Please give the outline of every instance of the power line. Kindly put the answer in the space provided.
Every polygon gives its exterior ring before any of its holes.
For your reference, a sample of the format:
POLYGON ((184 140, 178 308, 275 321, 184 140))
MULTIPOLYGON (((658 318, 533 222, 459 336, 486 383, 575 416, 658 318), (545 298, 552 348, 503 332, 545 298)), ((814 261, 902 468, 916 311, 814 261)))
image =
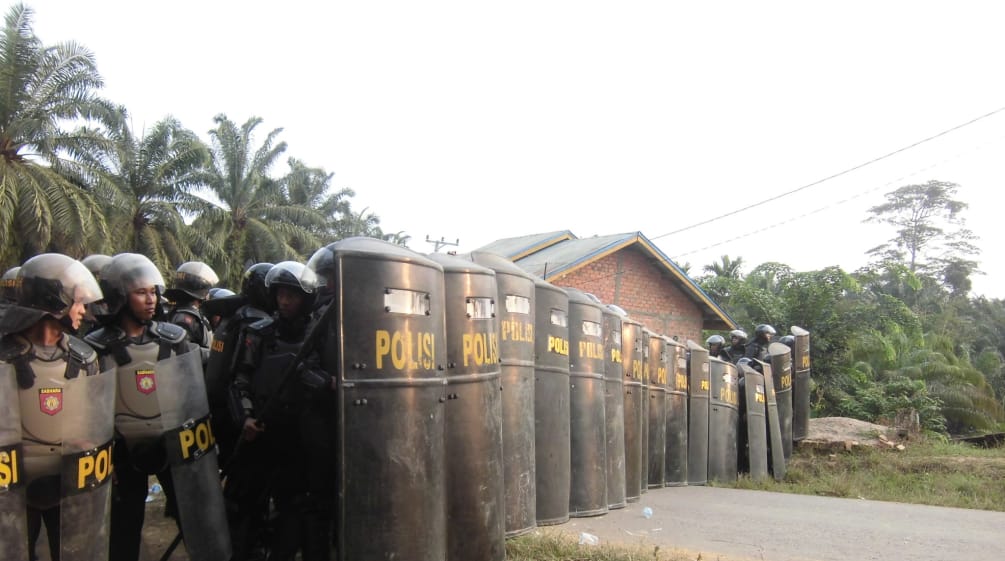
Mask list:
POLYGON ((891 152, 829 176, 797 188, 726 213, 718 215, 710 219, 689 225, 667 233, 656 236, 649 239, 654 240, 679 233, 712 223, 720 220, 763 205, 842 176, 883 160, 973 124, 1001 112, 1005 111, 1005 107, 1001 107, 995 110, 916 142, 891 152))
POLYGON ((902 182, 907 179, 931 170, 948 162, 956 160, 968 154, 982 149, 986 146, 1002 142, 1005 137, 999 137, 995 142, 987 143, 977 146, 971 150, 959 153, 954 156, 915 171, 840 200, 782 221, 773 222, 761 228, 697 249, 677 254, 672 258, 675 262, 680 258, 697 253, 756 235, 825 211, 860 198, 876 191, 902 182))

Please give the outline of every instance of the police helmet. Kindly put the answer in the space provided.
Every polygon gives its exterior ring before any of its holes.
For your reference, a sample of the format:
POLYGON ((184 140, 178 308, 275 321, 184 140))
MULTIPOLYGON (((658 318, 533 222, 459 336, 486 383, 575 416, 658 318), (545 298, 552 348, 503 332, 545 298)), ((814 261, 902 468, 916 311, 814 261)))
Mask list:
POLYGON ((208 290, 208 300, 211 300, 219 298, 235 296, 234 292, 228 289, 220 287, 215 287, 208 290))
POLYGON ((710 346, 713 345, 718 345, 723 346, 726 340, 720 335, 716 334, 709 337, 706 341, 706 345, 710 346))
POLYGON ((741 343, 745 343, 747 339, 747 335, 745 331, 738 329, 736 329, 730 332, 730 338, 739 338, 741 343))
POLYGON ((262 310, 268 311, 272 308, 269 298, 269 292, 266 286, 265 281, 266 276, 275 264, 264 262, 252 265, 245 272, 243 276, 241 288, 241 295, 246 297, 251 305, 262 310))
POLYGON ((143 255, 132 253, 123 253, 114 256, 107 266, 102 271, 102 276, 99 282, 104 296, 104 309, 100 312, 95 312, 96 315, 104 315, 113 316, 117 314, 126 306, 129 293, 139 288, 154 287, 159 295, 164 293, 165 282, 160 272, 150 259, 143 255))
POLYGON ((213 269, 203 262, 191 261, 179 266, 175 272, 171 288, 165 291, 165 297, 176 301, 188 297, 199 300, 207 300, 209 289, 219 282, 219 278, 213 269))
POLYGON ((327 285, 329 275, 333 274, 336 268, 335 245, 334 243, 319 249, 310 257, 306 265, 307 269, 311 270, 315 275, 318 289, 324 289, 327 285))
POLYGON ((754 363, 752 359, 748 357, 742 357, 736 361, 736 366, 739 367, 745 365, 749 367, 753 367, 754 363))
POLYGON ((93 254, 81 259, 81 263, 91 272, 95 279, 100 280, 102 270, 111 262, 112 258, 111 256, 102 254, 93 254))
POLYGON ((779 342, 788 346, 791 348, 794 347, 795 339, 792 335, 786 335, 780 338, 779 342))
POLYGON ((102 292, 96 280, 82 263, 65 255, 54 253, 37 255, 25 262, 17 272, 14 282, 14 301, 20 307, 38 310, 57 318, 62 317, 77 302, 89 304, 102 298, 102 292))
POLYGON ((17 266, 7 270, 0 278, 0 303, 8 302, 12 303, 16 301, 15 289, 16 287, 16 277, 21 267, 17 266))
POLYGON ((303 264, 292 261, 284 261, 272 266, 265 278, 265 286, 273 296, 277 286, 288 286, 296 289, 311 297, 316 293, 318 286, 317 277, 313 271, 309 269, 303 264))
POLYGON ((755 338, 761 338, 762 335, 770 340, 771 336, 775 335, 776 333, 775 329, 771 326, 767 324, 761 324, 755 327, 755 338))

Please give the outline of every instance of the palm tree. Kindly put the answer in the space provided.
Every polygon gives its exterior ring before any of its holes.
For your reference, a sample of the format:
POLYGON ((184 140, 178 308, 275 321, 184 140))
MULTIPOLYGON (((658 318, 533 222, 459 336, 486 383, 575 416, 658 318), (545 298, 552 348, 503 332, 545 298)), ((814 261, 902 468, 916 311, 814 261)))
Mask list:
POLYGON ((68 133, 63 127, 72 122, 91 121, 113 126, 119 118, 118 108, 96 96, 95 91, 102 86, 92 52, 70 41, 46 48, 35 35, 32 25, 33 10, 19 3, 9 9, 0 38, 0 233, 8 242, 0 246, 0 263, 7 264, 24 260, 38 252, 52 250, 81 256, 91 243, 104 237, 105 225, 101 211, 91 194, 80 184, 60 174, 58 169, 62 162, 75 157, 101 143, 101 136, 94 131, 82 128, 68 133))
POLYGON ((213 249, 222 251, 225 259, 210 261, 220 276, 235 286, 246 267, 256 262, 305 259, 301 248, 319 248, 322 244, 316 232, 324 223, 324 218, 317 210, 292 203, 284 189, 284 182, 269 177, 269 171, 288 146, 283 142, 276 142, 281 129, 272 129, 257 149, 252 146, 254 130, 262 123, 262 118, 252 117, 240 126, 221 114, 214 118, 217 127, 210 131, 212 162, 199 180, 208 187, 209 193, 194 210, 198 216, 191 226, 201 234, 200 240, 205 246, 193 248, 200 253, 213 249))
POLYGON ((703 266, 703 271, 711 273, 716 277, 738 280, 742 280, 742 274, 741 269, 743 265, 743 261, 742 257, 738 257, 734 260, 727 255, 722 255, 719 263, 714 263, 703 266))
MULTIPOLYGON (((289 204, 301 206, 315 210, 325 219, 324 223, 313 229, 313 233, 321 240, 322 245, 338 240, 339 223, 351 215, 350 200, 356 193, 347 187, 331 193, 331 180, 334 174, 325 172, 322 168, 312 168, 294 158, 289 158, 290 171, 281 179, 283 188, 287 196, 289 204)), ((308 254, 318 248, 299 248, 302 253, 308 254)))
POLYGON ((168 271, 193 256, 188 243, 191 237, 179 208, 196 208, 200 203, 189 192, 197 187, 202 171, 210 161, 209 150, 192 131, 185 129, 175 118, 167 117, 154 125, 153 129, 138 139, 126 125, 111 132, 111 145, 107 151, 86 153, 80 158, 85 171, 95 177, 95 193, 104 210, 111 234, 110 241, 115 251, 128 251, 147 255, 161 270, 168 271))

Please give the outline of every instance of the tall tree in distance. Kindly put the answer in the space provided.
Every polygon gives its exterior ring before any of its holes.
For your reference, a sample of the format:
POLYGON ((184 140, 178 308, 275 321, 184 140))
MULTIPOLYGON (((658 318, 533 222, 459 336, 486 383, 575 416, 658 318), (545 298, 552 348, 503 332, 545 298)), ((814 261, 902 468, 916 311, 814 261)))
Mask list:
POLYGON ((887 202, 869 209, 870 216, 865 222, 888 224, 896 228, 896 236, 887 242, 868 251, 882 261, 890 260, 904 262, 912 273, 917 271, 939 273, 928 269, 951 265, 953 282, 959 286, 962 280, 958 278, 961 272, 973 272, 977 263, 966 259, 980 252, 973 242, 976 238, 970 230, 966 229, 962 213, 969 205, 954 198, 960 185, 954 183, 932 180, 926 183, 903 186, 885 195, 887 202))
POLYGON ((738 257, 733 259, 726 255, 722 255, 719 262, 714 262, 703 267, 703 271, 714 275, 715 277, 739 280, 743 278, 742 272, 743 262, 743 257, 738 257))
POLYGON ((99 245, 106 232, 102 213, 89 191, 57 172, 60 158, 74 158, 101 140, 84 129, 70 133, 63 127, 85 120, 113 126, 119 117, 118 108, 95 93, 103 84, 90 51, 71 41, 47 47, 35 36, 32 25, 33 10, 21 4, 14 4, 7 13, 0 37, 0 235, 5 241, 0 248, 0 263, 6 265, 24 260, 39 252, 54 250, 80 256, 92 245, 99 245))

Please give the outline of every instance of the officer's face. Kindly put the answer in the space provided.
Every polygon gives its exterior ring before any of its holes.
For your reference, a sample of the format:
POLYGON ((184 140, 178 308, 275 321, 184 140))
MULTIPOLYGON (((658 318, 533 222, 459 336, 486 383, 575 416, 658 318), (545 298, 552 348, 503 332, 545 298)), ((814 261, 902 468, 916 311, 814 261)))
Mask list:
POLYGON ((277 309, 280 315, 286 319, 291 319, 297 317, 300 313, 304 300, 304 296, 301 292, 285 286, 279 286, 276 293, 277 309))
POLYGON ((155 287, 151 286, 149 287, 143 287, 132 290, 129 294, 128 305, 134 316, 141 321, 145 322, 152 320, 156 312, 157 297, 157 291, 155 287))
POLYGON ((84 303, 79 301, 75 301, 68 311, 67 316, 69 319, 74 330, 79 329, 82 321, 85 316, 86 308, 84 303))

